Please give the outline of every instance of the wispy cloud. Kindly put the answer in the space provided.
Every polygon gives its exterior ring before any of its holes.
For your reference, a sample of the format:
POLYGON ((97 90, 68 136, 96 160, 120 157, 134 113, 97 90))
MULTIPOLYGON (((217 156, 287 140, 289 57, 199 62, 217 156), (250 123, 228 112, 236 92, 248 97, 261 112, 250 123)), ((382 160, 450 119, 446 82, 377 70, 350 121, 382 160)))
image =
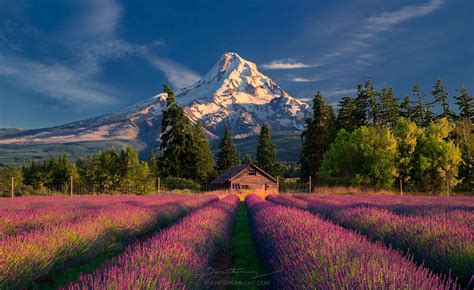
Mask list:
POLYGON ((356 89, 352 88, 334 88, 336 89, 323 90, 322 92, 324 96, 331 97, 337 97, 349 95, 354 95, 357 91, 356 89))
POLYGON ((408 6, 404 7, 399 10, 390 12, 384 12, 379 15, 373 16, 368 18, 366 25, 366 30, 379 31, 387 30, 396 25, 410 20, 419 17, 425 16, 433 12, 438 9, 444 4, 444 0, 432 0, 426 3, 420 5, 416 5, 408 6))
POLYGON ((268 63, 261 65, 262 68, 270 70, 275 70, 294 69, 298 69, 316 67, 317 65, 306 64, 301 62, 297 62, 292 59, 288 59, 284 60, 274 60, 269 63, 268 63))
POLYGON ((116 101, 113 90, 70 68, 59 64, 46 64, 11 55, 7 55, 0 53, 0 76, 5 79, 25 87, 31 90, 65 102, 81 104, 87 103, 106 104, 114 103, 116 101))
POLYGON ((406 6, 394 11, 387 11, 368 17, 359 27, 354 29, 351 33, 353 36, 347 39, 342 46, 334 49, 329 53, 322 57, 322 60, 326 62, 338 61, 342 58, 349 58, 347 64, 370 65, 374 63, 377 59, 377 48, 375 45, 382 33, 386 34, 394 30, 396 26, 417 18, 426 16, 441 8, 446 0, 432 0, 423 4, 406 6))
POLYGON ((77 33, 82 37, 86 36, 91 37, 110 37, 115 35, 120 24, 121 19, 124 13, 124 10, 121 4, 115 0, 88 0, 80 2, 84 13, 79 14, 78 17, 73 20, 73 25, 77 33))
POLYGON ((193 84, 197 82, 201 77, 201 76, 191 70, 172 60, 158 57, 148 56, 145 58, 156 67, 164 72, 167 78, 176 90, 177 89, 184 88, 193 84))
POLYGON ((290 78, 290 81, 295 82, 314 82, 324 80, 324 78, 315 78, 311 79, 302 77, 294 77, 290 78))

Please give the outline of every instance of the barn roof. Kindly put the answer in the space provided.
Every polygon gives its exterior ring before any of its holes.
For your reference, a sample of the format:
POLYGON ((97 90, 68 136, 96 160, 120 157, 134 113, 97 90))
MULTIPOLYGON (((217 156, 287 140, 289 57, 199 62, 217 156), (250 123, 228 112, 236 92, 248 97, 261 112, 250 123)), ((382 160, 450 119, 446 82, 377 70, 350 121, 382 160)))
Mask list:
POLYGON ((235 177, 244 171, 249 167, 252 167, 268 178, 274 181, 275 182, 277 182, 277 180, 269 174, 264 171, 255 165, 253 164, 244 164, 233 168, 227 171, 212 181, 211 184, 222 184, 233 179, 235 177))

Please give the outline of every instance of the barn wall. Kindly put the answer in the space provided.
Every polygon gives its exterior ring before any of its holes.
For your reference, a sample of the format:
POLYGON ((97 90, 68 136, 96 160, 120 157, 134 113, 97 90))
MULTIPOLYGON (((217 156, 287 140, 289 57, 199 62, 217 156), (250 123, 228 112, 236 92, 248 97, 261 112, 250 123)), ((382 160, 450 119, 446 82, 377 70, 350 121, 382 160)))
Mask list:
POLYGON ((242 190, 245 185, 249 186, 249 189, 252 190, 265 191, 265 183, 268 186, 267 191, 273 192, 277 192, 277 183, 264 175, 257 171, 256 170, 256 175, 248 175, 249 168, 236 177, 232 179, 232 184, 240 184, 242 190))

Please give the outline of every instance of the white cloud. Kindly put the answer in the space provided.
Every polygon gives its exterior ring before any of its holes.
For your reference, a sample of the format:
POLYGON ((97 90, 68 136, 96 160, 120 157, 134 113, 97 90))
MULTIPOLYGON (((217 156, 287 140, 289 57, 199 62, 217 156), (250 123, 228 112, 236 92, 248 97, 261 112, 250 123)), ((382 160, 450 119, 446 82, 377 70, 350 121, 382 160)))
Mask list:
POLYGON ((334 89, 333 89, 322 91, 323 95, 329 97, 337 97, 350 95, 354 95, 357 91, 356 89, 350 88, 336 88, 334 89))
POLYGON ((75 22, 75 27, 82 36, 101 37, 109 37, 115 34, 119 25, 124 12, 123 8, 120 3, 114 0, 88 0, 84 2, 80 2, 84 7, 84 11, 75 22))
POLYGON ((270 70, 293 69, 309 68, 317 66, 318 65, 311 65, 300 62, 296 62, 291 59, 286 59, 288 60, 274 60, 269 63, 261 65, 262 68, 270 70))
POLYGON ((376 30, 374 31, 386 30, 396 25, 410 20, 419 17, 425 16, 433 12, 438 9, 444 4, 444 0, 432 0, 427 3, 419 5, 415 5, 409 6, 404 7, 399 10, 390 12, 384 12, 379 15, 373 16, 368 18, 367 23, 367 29, 376 30))
POLYGON ((355 36, 351 36, 343 45, 322 57, 323 61, 330 59, 333 61, 340 61, 340 59, 345 59, 350 58, 347 64, 351 65, 354 63, 360 65, 371 65, 376 59, 376 53, 377 49, 374 45, 382 33, 387 33, 392 31, 396 26, 411 20, 429 15, 442 7, 445 1, 443 0, 432 0, 423 4, 406 6, 394 11, 386 11, 369 17, 357 28, 350 33, 355 36))
POLYGON ((185 88, 197 82, 201 78, 198 74, 176 62, 168 59, 149 56, 145 58, 157 68, 163 71, 169 81, 175 89, 185 88))
POLYGON ((294 77, 289 79, 291 80, 289 81, 296 82, 314 82, 322 80, 324 80, 324 78, 316 78, 310 79, 302 77, 294 77))
POLYGON ((70 102, 82 105, 90 103, 103 104, 108 104, 116 101, 113 95, 112 89, 98 83, 77 71, 65 66, 57 64, 45 64, 19 57, 8 55, 0 54, 0 74, 3 78, 23 87, 49 97, 67 102, 70 102))

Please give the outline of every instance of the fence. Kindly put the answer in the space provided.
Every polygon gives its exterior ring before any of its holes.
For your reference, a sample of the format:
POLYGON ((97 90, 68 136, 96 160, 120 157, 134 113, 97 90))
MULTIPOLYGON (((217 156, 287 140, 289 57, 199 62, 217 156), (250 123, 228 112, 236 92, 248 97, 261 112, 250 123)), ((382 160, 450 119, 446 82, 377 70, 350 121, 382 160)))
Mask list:
MULTIPOLYGON (((173 178, 158 178, 154 180, 147 179, 137 184, 109 183, 95 184, 91 184, 86 181, 78 181, 71 177, 68 182, 60 184, 50 184, 33 187, 22 182, 14 177, 1 176, 0 179, 0 197, 11 197, 33 195, 79 195, 102 194, 135 194, 142 195, 169 192, 186 192, 190 193, 224 191, 230 191, 226 188, 220 188, 206 184, 199 184, 189 180, 177 180, 173 178)), ((341 186, 328 186, 316 185, 312 183, 311 178, 306 182, 293 182, 281 181, 278 185, 278 192, 282 194, 304 193, 327 194, 400 194, 400 191, 396 189, 392 191, 388 190, 381 190, 369 187, 341 186)), ((424 194, 411 192, 409 194, 424 194)))

